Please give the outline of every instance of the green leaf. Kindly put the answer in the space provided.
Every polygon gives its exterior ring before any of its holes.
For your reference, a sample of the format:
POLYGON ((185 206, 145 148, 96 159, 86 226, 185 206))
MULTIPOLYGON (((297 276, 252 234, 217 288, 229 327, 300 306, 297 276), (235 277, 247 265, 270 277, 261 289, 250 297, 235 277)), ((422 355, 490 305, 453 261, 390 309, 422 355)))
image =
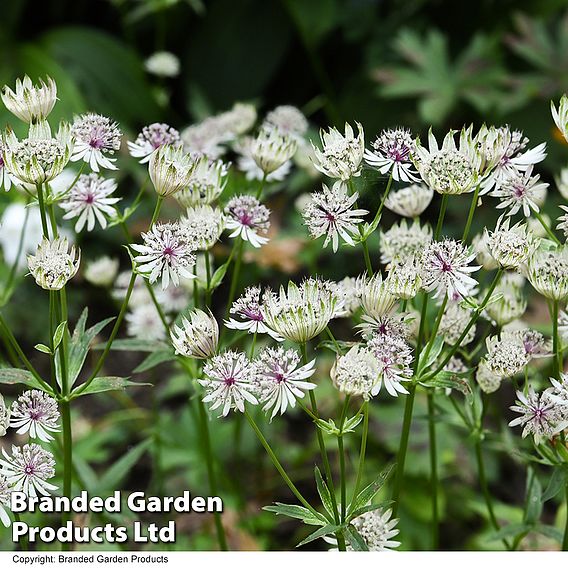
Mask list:
POLYGON ((531 528, 530 526, 524 523, 511 523, 502 528, 498 531, 491 533, 487 538, 488 542, 510 538, 515 538, 520 535, 525 534, 529 532, 531 528))
POLYGON ((332 520, 334 517, 335 509, 333 504, 330 491, 327 485, 323 479, 319 468, 315 465, 314 472, 318 492, 321 501, 325 509, 329 515, 332 520))
POLYGON ((51 349, 47 345, 39 343, 34 346, 35 349, 40 352, 51 355, 51 349))
POLYGON ((64 321, 59 324, 56 329, 53 336, 53 349, 55 352, 59 346, 63 338, 67 323, 68 322, 64 321))
POLYGON ((342 528, 337 525, 331 524, 327 524, 319 529, 312 533, 298 544, 297 547, 300 547, 326 535, 335 533, 342 528))
POLYGON ((541 524, 536 524, 532 529, 533 531, 541 534, 556 541, 562 545, 564 533, 554 526, 541 524))
POLYGON ((367 551, 369 550, 367 545, 357 530, 353 525, 348 525, 344 532, 345 536, 350 544, 354 551, 367 551))
POLYGON ((440 371, 436 376, 429 380, 421 383, 424 386, 431 388, 448 388, 459 391, 466 396, 471 395, 471 388, 467 380, 457 373, 449 371, 440 371))
POLYGON ((30 371, 16 368, 4 368, 0 370, 0 384, 8 384, 12 385, 17 384, 23 384, 30 388, 37 389, 53 394, 51 389, 47 390, 34 376, 30 371))
POLYGON ((339 355, 343 355, 356 344, 356 342, 340 341, 324 340, 317 345, 316 349, 327 349, 339 355))
POLYGON ((365 513, 380 509, 387 508, 392 505, 393 501, 383 501, 380 503, 367 505, 356 510, 351 513, 350 518, 354 519, 364 514, 365 513))
POLYGON ((429 353, 427 359, 420 358, 420 366, 419 373, 425 369, 430 369, 438 358, 444 346, 444 338, 441 336, 437 336, 434 341, 431 348, 429 353))
POLYGON ((545 502, 555 497, 559 492, 565 488, 567 482, 568 474, 568 467, 555 467, 551 477, 548 485, 546 489, 542 495, 542 502, 545 502))
POLYGON ((264 510, 275 513, 277 515, 282 515, 301 520, 306 524, 311 525, 326 525, 328 521, 323 515, 319 514, 317 516, 308 509, 304 507, 297 505, 284 504, 279 502, 274 505, 262 507, 264 510))
POLYGON ((99 480, 94 494, 104 494, 119 487, 121 483, 127 476, 133 467, 140 459, 151 444, 153 440, 147 439, 132 448, 127 452, 107 470, 99 480))
POLYGON ((156 351, 149 354, 133 371, 135 373, 141 373, 149 370, 156 367, 162 363, 176 360, 175 354, 171 351, 156 351))
POLYGON ((218 268, 216 270, 211 278, 209 287, 209 291, 215 290, 222 282, 225 276, 229 266, 229 262, 227 261, 222 265, 218 268))
POLYGON ((525 513, 525 522, 531 525, 536 524, 540 518, 543 506, 542 495, 542 487, 538 478, 533 468, 529 467, 527 470, 527 481, 525 513))
POLYGON ((348 509, 348 518, 351 519, 353 515, 353 512, 369 504, 374 497, 389 479, 395 469, 396 465, 394 464, 389 464, 381 471, 375 480, 363 489, 360 492, 353 500, 348 509))
POLYGON ((88 387, 81 391, 82 385, 80 385, 72 391, 71 398, 76 398, 80 396, 95 394, 112 390, 123 390, 127 387, 136 386, 153 386, 149 383, 139 383, 128 380, 127 378, 114 376, 110 376, 106 377, 97 377, 90 383, 88 387))
MULTIPOLYGON (((112 345, 111 350, 115 351, 150 352, 161 351, 167 350, 169 346, 165 342, 153 341, 132 338, 134 339, 123 339, 115 340, 112 345)), ((95 349, 102 350, 106 346, 102 343, 101 345, 95 346, 95 349)))

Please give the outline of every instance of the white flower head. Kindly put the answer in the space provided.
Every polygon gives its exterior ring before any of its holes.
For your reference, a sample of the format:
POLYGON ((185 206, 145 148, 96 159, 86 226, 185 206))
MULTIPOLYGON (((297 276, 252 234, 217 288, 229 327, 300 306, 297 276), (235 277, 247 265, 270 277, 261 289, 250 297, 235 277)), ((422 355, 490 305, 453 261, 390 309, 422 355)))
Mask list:
MULTIPOLYGON (((155 291, 156 298, 163 311, 166 313, 178 314, 188 306, 190 297, 193 292, 193 287, 189 280, 181 282, 182 285, 175 287, 170 286, 164 290, 160 288, 155 291)), ((199 266, 197 270, 198 275, 200 273, 199 266)), ((199 264, 199 258, 196 265, 197 267, 199 264)))
POLYGON ((55 461, 52 454, 37 444, 33 443, 22 446, 12 446, 12 452, 10 456, 3 447, 2 449, 3 459, 0 459, 0 475, 4 475, 12 491, 22 492, 31 497, 36 497, 38 493, 47 497, 50 491, 57 490, 56 486, 47 481, 55 476, 55 461))
POLYGON ((388 275, 386 279, 386 284, 388 292, 397 299, 408 300, 415 297, 422 287, 422 276, 421 278, 422 268, 420 262, 420 255, 407 258, 394 257, 390 265, 388 275))
POLYGON ((162 197, 166 197, 175 194, 190 184, 195 164, 190 155, 186 154, 180 146, 170 144, 166 144, 161 146, 151 154, 149 162, 149 174, 157 194, 162 197))
POLYGON ((510 330, 503 330, 501 334, 502 341, 516 341, 522 346, 529 361, 536 358, 541 358, 550 356, 552 353, 552 347, 551 345, 540 332, 527 328, 520 328, 522 329, 510 330))
POLYGON ((6 405, 4 399, 0 393, 0 437, 4 436, 9 426, 10 418, 10 410, 6 405))
POLYGON ((162 77, 171 78, 179 75, 180 69, 180 62, 177 56, 168 51, 157 51, 145 60, 144 65, 147 72, 158 77, 162 77))
POLYGON ((396 181, 409 182, 415 182, 419 180, 418 173, 414 168, 412 157, 416 146, 415 141, 408 129, 402 128, 396 128, 382 131, 375 141, 371 143, 373 150, 366 150, 364 155, 366 163, 370 166, 378 169, 381 174, 392 174, 392 178, 396 181))
POLYGON ((121 198, 111 197, 117 187, 116 181, 112 179, 106 179, 95 173, 81 175, 70 191, 58 205, 67 212, 63 218, 68 219, 77 218, 74 231, 81 232, 86 225, 88 231, 93 231, 97 221, 103 230, 107 227, 107 217, 112 219, 116 217, 116 210, 114 206, 121 198))
POLYGON ((486 361, 482 359, 479 364, 475 377, 480 388, 485 394, 490 394, 498 390, 502 382, 503 378, 492 371, 488 366, 486 361))
POLYGON ((295 139, 275 129, 261 129, 258 135, 253 141, 251 147, 251 156, 259 168, 267 175, 277 170, 292 158, 296 151, 297 147, 297 143, 295 139))
POLYGON ((379 380, 376 384, 371 392, 373 396, 379 393, 383 383, 388 393, 392 396, 397 397, 399 393, 404 394, 408 394, 408 392, 402 383, 410 380, 412 373, 411 365, 413 360, 412 349, 404 339, 397 335, 389 334, 375 333, 368 342, 368 348, 376 359, 379 367, 379 380))
POLYGON ((424 184, 420 183, 416 183, 396 191, 390 191, 385 201, 384 206, 391 211, 405 217, 414 218, 420 216, 430 204, 433 198, 434 191, 424 184))
POLYGON ((212 314, 199 309, 195 309, 188 313, 188 317, 182 317, 181 326, 175 325, 171 331, 171 339, 176 353, 188 357, 199 359, 208 359, 214 356, 217 350, 219 335, 219 328, 216 320, 212 314))
POLYGON ((555 300, 561 300, 568 296, 568 247, 564 246, 548 250, 542 249, 537 250, 529 259, 527 266, 527 273, 528 279, 532 286, 541 294, 547 298, 555 300))
POLYGON ((487 231, 484 230, 473 237, 472 242, 472 246, 476 253, 476 259, 485 270, 493 270, 498 268, 498 264, 491 254, 488 247, 488 239, 489 235, 487 231))
POLYGON ((530 232, 525 224, 518 223, 510 228, 510 218, 504 219, 501 217, 498 221, 495 230, 491 232, 487 232, 487 236, 486 240, 489 253, 502 268, 514 269, 519 267, 526 262, 529 257, 534 251, 536 247, 536 243, 530 232))
POLYGON ((325 234, 324 249, 331 240, 334 253, 338 250, 340 238, 351 246, 356 245, 351 236, 358 233, 357 225, 363 221, 363 217, 369 212, 363 209, 352 209, 358 198, 358 193, 349 196, 345 183, 338 181, 330 188, 324 184, 323 191, 311 193, 311 200, 304 209, 303 214, 304 221, 307 226, 312 237, 317 238, 325 234))
POLYGON ((359 278, 359 286, 361 298, 361 303, 364 313, 370 317, 376 319, 392 313, 397 303, 397 299, 390 291, 389 281, 383 279, 381 274, 378 272, 370 278, 363 276, 359 278))
POLYGON ((457 295, 467 298, 478 283, 469 275, 481 268, 477 266, 468 266, 474 260, 476 255, 460 242, 450 239, 446 239, 442 241, 433 242, 426 246, 422 255, 422 281, 424 289, 430 292, 434 291, 434 298, 446 294, 450 297, 457 295))
POLYGON ((564 214, 557 218, 559 222, 557 226, 557 230, 562 231, 563 231, 565 239, 568 239, 568 207, 566 206, 561 205, 560 207, 564 212, 564 214))
POLYGON ((150 231, 142 234, 143 244, 132 244, 131 248, 139 254, 133 258, 137 265, 138 272, 153 284, 161 277, 162 288, 166 289, 171 281, 174 286, 179 286, 180 277, 190 279, 195 277, 191 270, 197 260, 194 254, 195 244, 188 241, 185 232, 180 229, 179 223, 168 223, 164 224, 158 223, 153 226, 150 231))
POLYGON ((566 345, 568 342, 568 311, 561 311, 559 316, 558 327, 559 332, 566 345))
POLYGON ((175 198, 185 207, 201 204, 210 204, 220 196, 226 186, 229 169, 229 165, 224 163, 220 160, 214 161, 205 156, 200 156, 194 163, 194 167, 186 184, 178 191, 174 193, 175 198))
POLYGON ((96 286, 107 287, 111 286, 115 280, 118 273, 119 265, 118 259, 106 256, 102 256, 97 259, 87 263, 87 265, 84 271, 84 276, 87 281, 96 286))
MULTIPOLYGON (((439 325, 439 333, 447 344, 452 345, 456 343, 472 318, 472 314, 471 310, 461 306, 457 301, 448 305, 445 310, 439 325)), ((465 346, 472 342, 475 337, 476 326, 472 325, 467 334, 463 339, 460 345, 465 346)))
POLYGON ((398 222, 385 232, 380 232, 380 240, 381 262, 385 264, 391 263, 397 256, 402 264, 403 263, 417 256, 432 240, 432 228, 427 224, 421 226, 419 220, 414 220, 412 224, 408 224, 405 218, 398 222))
POLYGON ((116 158, 109 158, 120 149, 122 134, 116 122, 109 118, 98 114, 88 113, 75 117, 71 130, 75 143, 71 161, 78 161, 82 160, 87 163, 94 172, 98 172, 100 168, 115 170, 118 168, 114 165, 116 158))
POLYGON ((358 278, 350 277, 346 277, 339 281, 333 283, 333 288, 336 294, 339 299, 338 304, 338 308, 334 316, 335 317, 350 317, 355 314, 361 305, 361 296, 360 281, 358 278))
MULTIPOLYGON (((126 314, 125 318, 127 326, 127 332, 128 336, 149 341, 154 341, 166 339, 166 334, 163 323, 156 308, 153 303, 150 301, 146 303, 135 303, 132 307, 131 311, 126 314)), ((149 295, 144 287, 145 296, 149 295)))
POLYGON ((263 296, 265 322, 267 326, 280 336, 300 344, 307 342, 321 333, 335 314, 338 302, 338 298, 330 282, 310 278, 297 285, 293 282, 289 282, 287 288, 281 287, 279 293, 268 292, 263 296))
POLYGON ((560 131, 567 142, 568 140, 568 98, 565 93, 561 98, 557 109, 552 100, 551 103, 551 111, 553 119, 557 127, 560 131))
POLYGON ((525 171, 516 171, 505 177, 497 188, 490 193, 491 196, 499 198, 500 202, 497 206, 498 209, 507 209, 507 215, 515 215, 521 208, 525 217, 529 217, 532 211, 538 212, 540 209, 538 204, 542 199, 542 193, 545 192, 549 184, 540 181, 540 175, 532 175, 533 166, 529 166, 525 171))
POLYGON ((4 526, 4 527, 8 528, 11 524, 11 520, 7 512, 10 508, 11 496, 12 488, 8 481, 4 475, 0 475, 0 520, 4 526))
POLYGON ((559 192, 565 200, 568 200, 568 167, 565 167, 560 171, 560 175, 554 179, 559 192))
POLYGON ((45 81, 40 79, 39 83, 34 85, 29 76, 25 75, 23 79, 16 79, 15 91, 6 85, 2 88, 1 97, 7 109, 21 120, 28 124, 41 122, 45 120, 52 110, 57 100, 57 87, 55 81, 47 76, 45 81))
POLYGON ((65 237, 52 240, 45 239, 39 244, 35 255, 27 255, 28 267, 37 284, 47 290, 60 290, 77 273, 80 262, 80 250, 73 245, 69 248, 69 243, 65 237))
POLYGON ((346 123, 345 126, 345 134, 341 134, 336 128, 330 128, 327 132, 323 130, 320 133, 322 148, 321 150, 312 144, 314 151, 314 165, 317 170, 329 177, 346 181, 353 177, 360 175, 361 165, 365 149, 364 135, 362 125, 356 122, 358 133, 356 137, 352 126, 346 123))
POLYGON ((256 397, 258 390, 258 383, 255 373, 256 369, 244 353, 230 350, 215 356, 206 363, 203 372, 205 377, 197 382, 204 387, 206 394, 202 402, 211 403, 211 410, 222 408, 222 416, 226 416, 230 410, 245 412, 245 402, 255 405, 259 403, 256 397))
MULTIPOLYGON (((245 173, 246 179, 250 181, 255 180, 262 180, 265 176, 264 172, 255 160, 252 154, 253 144, 255 140, 250 136, 245 136, 236 140, 233 145, 233 149, 238 156, 237 161, 238 169, 245 173)), ((282 181, 287 177, 291 170, 292 166, 292 160, 288 160, 275 170, 266 175, 266 182, 275 182, 282 181)))
POLYGON ((233 302, 229 313, 234 316, 224 322, 227 328, 246 331, 250 334, 268 334, 274 339, 278 341, 284 340, 279 335, 268 327, 265 323, 264 306, 261 300, 261 288, 258 286, 253 286, 245 289, 243 295, 233 302))
POLYGON ((428 136, 428 149, 420 144, 420 139, 416 141, 415 161, 419 172, 425 183, 433 190, 441 194, 459 194, 471 192, 480 181, 478 171, 479 166, 477 153, 472 154, 469 146, 463 147, 463 143, 458 147, 455 142, 455 131, 450 131, 445 137, 440 148, 431 130, 428 136))
MULTIPOLYGON (((133 273, 129 270, 126 270, 119 273, 115 280, 111 295, 117 302, 123 302, 126 296, 127 290, 133 273)), ((130 307, 135 307, 146 304, 151 303, 151 297, 144 283, 141 278, 135 279, 133 289, 130 297, 129 304, 130 307)))
POLYGON ((31 438, 39 438, 41 441, 48 442, 54 439, 49 432, 59 432, 60 430, 58 423, 60 416, 57 403, 51 396, 39 390, 27 390, 12 403, 11 409, 10 426, 17 429, 17 434, 23 434, 28 433, 31 438))
POLYGON ((281 347, 274 348, 268 347, 261 352, 254 363, 256 369, 255 374, 259 387, 259 400, 265 412, 272 410, 271 420, 279 413, 283 414, 288 407, 295 408, 297 398, 304 398, 306 391, 315 389, 316 385, 307 380, 315 373, 315 359, 304 365, 299 367, 300 358, 298 353, 293 349, 286 350, 281 347))
POLYGON ((379 364, 374 354, 368 349, 359 344, 355 344, 345 355, 338 356, 331 370, 330 375, 333 383, 340 392, 350 395, 361 396, 367 400, 371 398, 373 389, 375 388, 379 380, 379 364))
POLYGON ((185 216, 180 219, 180 230, 186 233, 187 242, 193 242, 198 250, 208 250, 217 242, 224 229, 225 219, 222 211, 209 205, 195 205, 197 206, 187 208, 185 216))
POLYGON ((289 105, 282 105, 275 108, 267 114, 262 126, 264 128, 275 128, 282 134, 295 138, 299 143, 308 129, 308 121, 302 112, 296 107, 289 105))
POLYGON ((517 338, 492 336, 486 340, 487 350, 488 352, 485 361, 488 369, 496 375, 502 378, 506 378, 511 377, 521 372, 528 363, 530 359, 526 351, 524 346, 517 338))
MULTIPOLYGON (((62 123, 55 137, 29 137, 19 141, 10 129, 5 134, 3 144, 4 148, 3 159, 5 166, 12 177, 23 183, 35 185, 51 181, 61 173, 71 158, 72 141, 69 137, 69 126, 62 123)), ((6 188, 6 177, 4 181, 6 188)))
POLYGON ((517 404, 509 408, 521 415, 508 423, 512 427, 514 426, 523 426, 522 437, 532 435, 536 444, 540 444, 544 440, 550 440, 557 434, 568 426, 568 422, 564 418, 563 407, 566 403, 553 395, 548 389, 540 394, 535 393, 533 387, 529 386, 527 396, 521 391, 517 391, 517 404))
POLYGON ((250 242, 252 246, 258 248, 267 243, 269 239, 266 235, 270 226, 269 216, 270 212, 268 208, 262 204, 255 197, 248 195, 239 195, 230 199, 225 208, 226 220, 226 228, 231 231, 229 236, 232 238, 239 237, 246 241, 250 242))
POLYGON ((399 520, 392 517, 392 509, 385 510, 381 508, 366 512, 352 520, 352 523, 364 541, 370 551, 377 552, 386 551, 400 546, 400 542, 392 540, 401 532, 395 528, 399 520))
POLYGON ((179 132, 174 128, 164 123, 153 123, 144 127, 138 135, 135 141, 127 141, 127 146, 132 157, 139 158, 139 163, 145 163, 149 161, 152 153, 161 146, 168 144, 168 145, 177 146, 181 145, 181 140, 179 132))

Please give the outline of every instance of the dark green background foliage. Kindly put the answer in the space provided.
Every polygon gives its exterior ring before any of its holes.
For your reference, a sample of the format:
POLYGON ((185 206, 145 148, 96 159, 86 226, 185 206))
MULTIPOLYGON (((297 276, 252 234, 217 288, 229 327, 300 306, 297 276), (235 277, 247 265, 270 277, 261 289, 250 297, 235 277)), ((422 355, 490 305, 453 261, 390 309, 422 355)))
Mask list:
MULTIPOLYGON (((3 0, 0 27, 0 86, 26 73, 34 78, 48 74, 57 81, 59 101, 50 120, 70 119, 73 113, 91 110, 115 118, 130 138, 145 124, 163 120, 178 128, 230 107, 236 100, 255 102, 261 114, 279 104, 293 104, 305 111, 314 127, 360 120, 370 141, 382 128, 404 124, 423 136, 431 123, 437 133, 471 123, 507 123, 524 130, 534 143, 549 142, 549 159, 538 167, 547 181, 567 162, 568 148, 554 132, 548 103, 568 90, 568 2, 559 0, 394 1, 368 0, 3 0), (143 59, 162 48, 178 55, 182 73, 175 79, 159 80, 145 73, 143 59)), ((119 487, 173 495, 187 488, 206 494, 205 471, 187 397, 187 378, 166 365, 135 377, 157 384, 152 395, 142 388, 112 397, 89 397, 95 403, 74 416, 76 436, 75 458, 85 485, 105 493, 119 487), (113 479, 104 473, 129 449, 132 453, 113 470, 113 479)), ((291 502, 291 498, 244 422, 235 428, 235 420, 217 420, 211 424, 227 512, 225 518, 232 548, 293 548, 307 533, 307 527, 260 511, 273 501, 291 502)), ((467 434, 449 423, 439 425, 442 527, 441 546, 446 549, 495 548, 500 542, 491 539, 467 434)), ((510 448, 520 440, 519 432, 509 433, 500 409, 512 403, 513 389, 505 386, 492 400, 487 419, 499 436, 486 440, 487 461, 499 518, 518 523, 526 516, 520 505, 527 474, 510 448)), ((425 399, 419 399, 407 468, 407 478, 400 511, 403 549, 428 548, 429 498, 425 399)), ((316 443, 304 416, 293 413, 264 427, 305 493, 314 492, 312 472, 316 443)), ((372 429, 369 444, 369 479, 384 467, 398 448, 403 402, 382 398, 372 406, 372 429)), ((42 337, 44 300, 29 279, 24 279, 6 311, 22 342, 31 348, 42 337)), ((316 265, 328 277, 344 277, 346 264, 355 275, 363 268, 359 255, 342 249, 341 257, 355 260, 339 266, 327 248, 323 255, 320 242, 308 244, 300 256, 302 274, 316 265)), ((179 520, 177 548, 207 549, 215 546, 211 519, 193 517, 179 520)), ((78 317, 80 305, 89 305, 94 322, 117 311, 104 293, 87 285, 72 287, 72 318, 78 317)), ((81 238, 85 258, 104 253, 124 256, 117 230, 81 238)), ((121 195, 135 194, 142 171, 131 159, 121 161, 121 195)), ((109 363, 108 374, 128 374, 144 357, 122 352, 109 363)), ((289 212, 296 193, 316 189, 317 182, 293 177, 287 190, 289 212)), ((385 181, 366 173, 364 179, 378 189, 362 196, 364 204, 374 211, 385 181)), ((335 414, 331 383, 326 378, 319 387, 322 414, 335 414)), ((446 233, 451 234, 470 198, 451 200, 446 233)), ((551 528, 546 536, 535 532, 525 542, 533 548, 558 547, 551 528)), ((306 230, 294 216, 285 227, 288 236, 305 238, 306 230)), ((544 503, 543 522, 554 526, 557 506, 544 503)), ((348 439, 349 468, 357 458, 358 436, 348 439)), ((0 125, 17 122, 1 107, 0 125)), ((250 282, 260 280, 259 268, 246 270, 250 282)), ((6 531, 1 532, 0 549, 11 546, 6 531)), ((283 276, 268 270, 263 279, 282 280, 283 276)), ((477 228, 492 224, 492 220, 477 218, 477 228)), ((386 214, 386 226, 395 218, 386 214)))

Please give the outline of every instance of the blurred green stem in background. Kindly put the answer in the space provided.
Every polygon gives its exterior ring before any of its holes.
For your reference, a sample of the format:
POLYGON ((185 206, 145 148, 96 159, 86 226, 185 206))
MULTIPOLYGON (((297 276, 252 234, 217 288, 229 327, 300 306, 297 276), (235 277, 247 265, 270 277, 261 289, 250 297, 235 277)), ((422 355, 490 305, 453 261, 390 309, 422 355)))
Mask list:
POLYGON ((465 244, 469 235, 475 211, 478 204, 480 188, 480 185, 478 184, 475 189, 474 194, 473 194, 469 211, 468 216, 461 240, 465 244))

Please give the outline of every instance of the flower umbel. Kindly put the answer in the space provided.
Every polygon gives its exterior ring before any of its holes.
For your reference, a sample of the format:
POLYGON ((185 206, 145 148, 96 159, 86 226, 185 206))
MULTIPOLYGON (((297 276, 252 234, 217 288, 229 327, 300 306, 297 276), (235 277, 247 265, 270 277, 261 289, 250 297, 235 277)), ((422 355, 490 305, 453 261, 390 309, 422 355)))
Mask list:
POLYGON ((270 240, 265 236, 270 226, 269 218, 270 214, 269 209, 262 204, 255 197, 247 195, 239 195, 231 199, 224 210, 227 217, 226 226, 228 230, 232 231, 229 236, 233 238, 240 236, 245 241, 250 242, 252 246, 259 248, 270 240))
POLYGON ((391 173, 394 181, 411 182, 419 181, 418 173, 414 168, 412 160, 412 155, 415 149, 415 142, 409 130, 404 128, 397 128, 383 131, 371 145, 373 150, 366 150, 364 155, 366 163, 378 169, 383 174, 391 173))
POLYGON ((35 255, 27 255, 28 267, 37 284, 47 290, 59 290, 77 273, 80 262, 80 251, 73 244, 70 249, 66 238, 58 238, 50 241, 44 238, 38 247, 35 255))
POLYGON ((208 359, 214 356, 217 350, 219 334, 219 328, 217 322, 211 313, 207 313, 199 309, 195 309, 188 314, 189 318, 183 316, 181 322, 181 326, 175 325, 171 331, 171 339, 177 354, 198 359, 208 359))
POLYGON ((60 415, 57 403, 50 395, 38 390, 28 390, 21 395, 12 405, 11 410, 10 426, 17 429, 17 434, 24 434, 29 432, 31 438, 39 438, 41 441, 48 442, 54 438, 48 432, 60 432, 58 424, 60 415))

